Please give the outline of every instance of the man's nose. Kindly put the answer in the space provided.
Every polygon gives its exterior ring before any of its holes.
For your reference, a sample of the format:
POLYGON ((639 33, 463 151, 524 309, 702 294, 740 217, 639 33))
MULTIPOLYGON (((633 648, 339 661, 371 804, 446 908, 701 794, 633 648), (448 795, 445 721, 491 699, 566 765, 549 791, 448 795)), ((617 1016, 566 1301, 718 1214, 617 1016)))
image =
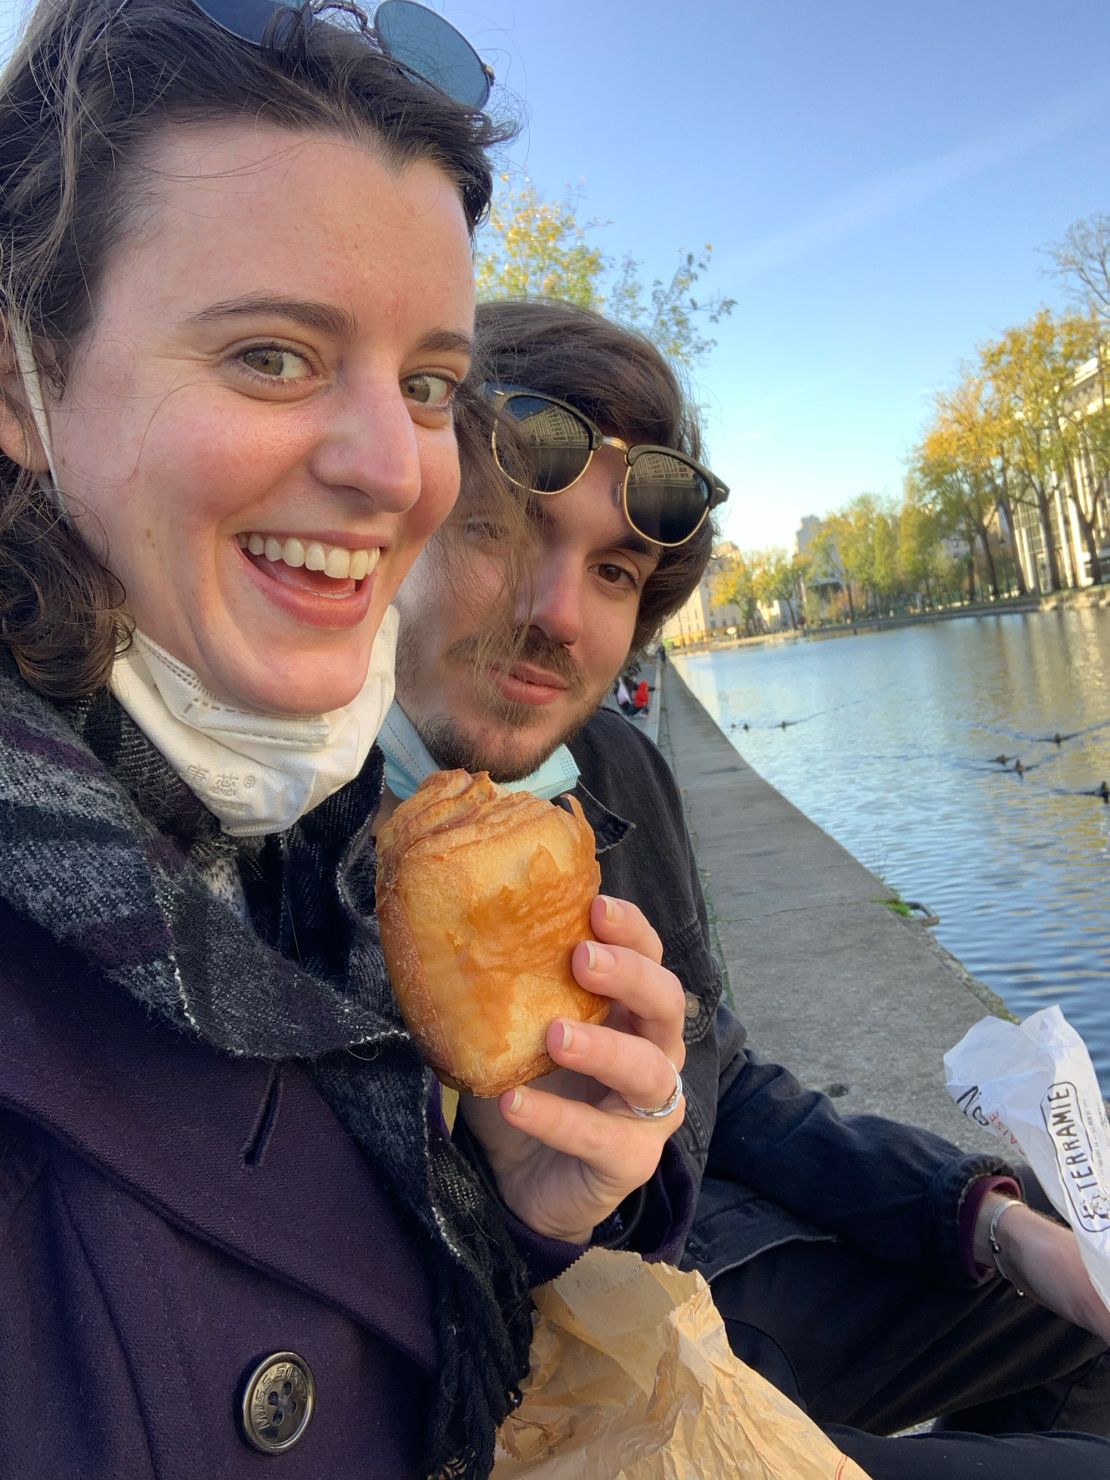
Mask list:
POLYGON ((419 433, 399 385, 395 382, 373 387, 352 388, 330 404, 311 462, 313 474, 329 487, 352 489, 370 498, 377 507, 390 512, 404 512, 413 506, 420 496, 422 481, 419 433))
POLYGON ((529 625, 541 631, 552 641, 570 647, 582 637, 583 617, 582 584, 576 574, 556 562, 545 562, 522 585, 517 616, 522 625, 529 625))

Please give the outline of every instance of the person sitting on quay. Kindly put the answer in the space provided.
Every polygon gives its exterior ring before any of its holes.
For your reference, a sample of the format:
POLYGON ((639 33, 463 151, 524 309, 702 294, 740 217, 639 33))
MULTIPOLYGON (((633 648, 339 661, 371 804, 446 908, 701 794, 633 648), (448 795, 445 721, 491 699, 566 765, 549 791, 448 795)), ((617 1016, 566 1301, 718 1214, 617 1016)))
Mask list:
MULTIPOLYGON (((646 1257, 677 1257, 693 1211, 694 1187, 663 1121, 625 1113, 664 1102, 684 1061, 682 996, 637 908, 597 902, 571 969, 623 1008, 563 1058, 598 1079, 589 1098, 528 1093, 526 1168, 513 1122, 476 1124, 466 1150, 442 1120, 439 1087, 399 1019, 375 918, 372 826, 384 769, 373 742, 392 697, 396 587, 459 493, 458 401, 481 395, 472 368, 474 230, 491 203, 491 147, 510 133, 484 113, 489 74, 467 41, 430 10, 212 0, 40 0, 0 82, 0 1268, 5 1480, 253 1480, 267 1472, 316 1480, 487 1480, 497 1426, 512 1408, 530 1360, 530 1286, 559 1274, 634 1193, 643 1217, 624 1233, 646 1257)), ((506 489, 505 520, 524 524, 506 489)))
MULTIPOLYGON (((681 979, 686 995, 685 1121, 672 1138, 700 1186, 698 1213, 682 1261, 708 1278, 736 1353, 804 1407, 875 1480, 914 1480, 917 1476, 1040 1477, 1109 1472, 1110 1394, 1105 1356, 1110 1317, 1084 1273, 1073 1233, 1030 1207, 1050 1208, 1030 1172, 990 1153, 968 1155, 931 1133, 871 1115, 840 1117, 830 1101, 748 1048, 743 1027, 723 1004, 699 880, 673 775, 652 743, 601 704, 617 677, 697 585, 710 555, 713 478, 693 462, 700 449, 695 419, 666 363, 650 344, 592 313, 554 301, 487 303, 477 312, 480 346, 495 384, 529 389, 520 406, 501 396, 497 412, 524 445, 543 497, 519 490, 535 535, 529 568, 512 572, 489 489, 465 469, 460 502, 399 591, 398 698, 383 727, 387 788, 382 817, 436 768, 488 769, 495 779, 552 798, 573 789, 596 833, 603 889, 637 903, 658 932, 662 959, 681 979), (598 444, 598 433, 676 449, 673 468, 690 492, 661 505, 664 488, 629 465, 620 446, 598 444), (555 450, 543 438, 557 409, 565 492, 550 488, 555 450), (943 1413, 944 1430, 903 1438, 883 1437, 943 1413)), ((630 1225, 637 1217, 634 1199, 621 1211, 630 1225)))

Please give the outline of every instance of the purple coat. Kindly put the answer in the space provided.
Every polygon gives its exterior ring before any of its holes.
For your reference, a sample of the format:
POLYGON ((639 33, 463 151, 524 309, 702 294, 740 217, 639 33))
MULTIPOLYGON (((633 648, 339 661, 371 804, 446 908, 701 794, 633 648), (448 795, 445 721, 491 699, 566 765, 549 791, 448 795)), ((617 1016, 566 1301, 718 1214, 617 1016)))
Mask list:
MULTIPOLYGON (((302 1068, 228 1057, 153 1018, 128 993, 102 981, 44 933, 0 903, 0 1356, 4 1402, 0 1434, 0 1480, 306 1480, 420 1480, 425 1420, 437 1367, 430 1284, 411 1237, 357 1148, 302 1068), (281 1454, 262 1454, 247 1443, 242 1402, 251 1377, 268 1356, 295 1353, 315 1380, 315 1410, 299 1439, 281 1454)), ((670 1147, 659 1171, 638 1198, 635 1228, 619 1240, 650 1257, 675 1258, 693 1213, 692 1183, 670 1147)), ((543 1240, 510 1219, 535 1279, 551 1278, 579 1252, 577 1246, 543 1240)))
POLYGON ((419 1475, 422 1429, 436 1357, 429 1284, 407 1235, 355 1146, 302 1069, 227 1058, 155 1021, 127 994, 75 973, 74 958, 0 907, 0 1361, 4 1394, 0 1473, 7 1480, 237 1480, 271 1474, 284 1480, 409 1480, 419 1475), (280 1456, 257 1453, 244 1439, 241 1406, 245 1381, 264 1357, 281 1351, 299 1354, 316 1379, 316 1409, 300 1440, 280 1456))

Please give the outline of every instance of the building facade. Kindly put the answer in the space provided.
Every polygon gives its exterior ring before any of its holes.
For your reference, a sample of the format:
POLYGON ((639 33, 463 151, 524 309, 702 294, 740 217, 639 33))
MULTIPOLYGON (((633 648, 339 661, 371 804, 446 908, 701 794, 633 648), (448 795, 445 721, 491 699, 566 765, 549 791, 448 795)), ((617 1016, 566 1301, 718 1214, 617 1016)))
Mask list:
POLYGON ((1080 369, 1066 403, 1066 413, 1079 427, 1077 454, 1049 491, 1047 518, 1030 496, 1012 498, 1013 527, 1009 534, 1028 589, 1039 592, 1051 590, 1049 547, 1054 551, 1060 583, 1067 588, 1091 585, 1095 578, 1079 511, 1091 523, 1103 582, 1110 581, 1110 500, 1104 479, 1097 471, 1089 437, 1084 435, 1084 423, 1106 409, 1107 362, 1094 358, 1080 369))

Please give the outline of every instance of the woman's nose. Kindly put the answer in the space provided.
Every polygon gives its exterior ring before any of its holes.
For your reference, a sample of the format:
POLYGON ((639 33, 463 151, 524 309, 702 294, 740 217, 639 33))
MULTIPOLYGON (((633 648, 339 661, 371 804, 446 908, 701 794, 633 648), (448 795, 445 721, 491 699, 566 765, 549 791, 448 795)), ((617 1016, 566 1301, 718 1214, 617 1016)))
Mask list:
POLYGON ((333 403, 311 462, 313 474, 329 487, 352 489, 364 495, 385 511, 403 512, 412 507, 420 497, 422 480, 419 434, 399 385, 394 381, 391 386, 376 387, 371 393, 347 394, 333 403))

